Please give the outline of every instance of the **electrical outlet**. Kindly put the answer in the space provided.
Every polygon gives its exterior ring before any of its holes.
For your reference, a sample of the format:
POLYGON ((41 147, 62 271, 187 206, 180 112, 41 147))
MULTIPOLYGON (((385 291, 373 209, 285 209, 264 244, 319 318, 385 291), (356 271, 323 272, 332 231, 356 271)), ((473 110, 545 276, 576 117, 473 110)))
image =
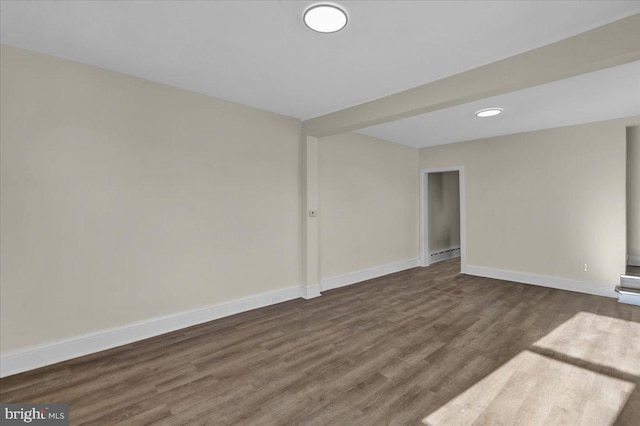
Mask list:
POLYGON ((581 271, 585 272, 588 271, 588 267, 587 263, 580 263, 579 267, 581 271))

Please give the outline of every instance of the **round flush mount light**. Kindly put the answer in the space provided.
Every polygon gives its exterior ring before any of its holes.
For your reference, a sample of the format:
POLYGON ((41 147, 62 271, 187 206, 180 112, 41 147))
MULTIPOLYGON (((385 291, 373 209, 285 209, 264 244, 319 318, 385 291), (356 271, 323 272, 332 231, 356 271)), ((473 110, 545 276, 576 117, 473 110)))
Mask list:
POLYGON ((330 4, 317 4, 310 7, 304 12, 303 19, 305 25, 314 31, 322 33, 333 33, 339 31, 345 27, 348 19, 345 11, 336 5, 330 4))
POLYGON ((476 112, 475 114, 477 117, 481 117, 483 118, 495 116, 500 114, 504 111, 500 108, 486 108, 488 109, 483 109, 476 112))

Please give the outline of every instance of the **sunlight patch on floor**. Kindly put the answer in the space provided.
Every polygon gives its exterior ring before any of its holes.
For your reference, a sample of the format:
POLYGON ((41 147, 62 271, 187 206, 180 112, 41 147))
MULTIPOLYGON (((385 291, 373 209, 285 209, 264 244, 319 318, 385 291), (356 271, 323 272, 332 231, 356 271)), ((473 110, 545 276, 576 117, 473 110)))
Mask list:
POLYGON ((546 349, 579 360, 615 369, 621 372, 636 376, 640 375, 640 323, 618 319, 586 312, 580 312, 535 343, 534 348, 546 349))
POLYGON ((635 386, 633 383, 605 375, 529 351, 523 351, 504 365, 421 421, 426 425, 456 425, 489 424, 515 425, 522 424, 532 425, 540 424, 607 425, 613 423, 635 386))

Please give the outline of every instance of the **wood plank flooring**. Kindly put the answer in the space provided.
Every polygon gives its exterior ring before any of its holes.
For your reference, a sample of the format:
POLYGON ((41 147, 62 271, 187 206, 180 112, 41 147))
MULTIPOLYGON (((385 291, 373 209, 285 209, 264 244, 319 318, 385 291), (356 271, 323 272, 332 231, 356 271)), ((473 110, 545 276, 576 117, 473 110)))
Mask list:
POLYGON ((640 420, 640 307, 620 304, 611 299, 458 274, 459 259, 451 259, 426 268, 417 268, 323 293, 322 297, 310 300, 300 299, 229 317, 132 344, 0 380, 1 402, 70 403, 71 424, 122 425, 196 425, 376 425, 541 424, 638 425, 640 420))

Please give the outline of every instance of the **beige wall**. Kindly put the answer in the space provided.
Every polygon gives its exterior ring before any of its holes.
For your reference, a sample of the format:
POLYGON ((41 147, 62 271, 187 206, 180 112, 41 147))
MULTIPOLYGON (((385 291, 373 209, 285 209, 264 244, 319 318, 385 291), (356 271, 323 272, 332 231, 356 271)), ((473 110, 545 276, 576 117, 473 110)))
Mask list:
POLYGON ((630 255, 640 256, 640 126, 631 126, 627 128, 627 250, 630 255))
POLYGON ((300 196, 300 121, 107 71, 4 46, 1 51, 1 230, 1 328, 3 352, 67 337, 299 284, 300 196))
MULTIPOLYGON (((300 284, 301 178, 300 121, 111 72, 4 46, 0 59, 1 221, 0 331, 3 352, 300 284)), ((418 169, 464 165, 466 180, 467 264, 613 284, 624 269, 625 227, 625 126, 640 122, 640 117, 520 134, 419 150, 351 132, 319 140, 320 278, 327 278, 417 257, 418 248, 418 169), (578 270, 580 261, 590 264, 587 273, 578 270)))
POLYGON ((640 116, 632 119, 615 120, 504 136, 475 141, 420 149, 420 168, 464 166, 466 190, 466 264, 615 285, 624 269, 626 240, 625 211, 625 127, 629 122, 640 122, 640 116), (588 264, 588 272, 580 271, 579 265, 583 262, 588 264))
POLYGON ((460 248, 460 224, 459 172, 450 172, 428 173, 428 245, 430 253, 453 248, 460 248))
POLYGON ((320 186, 319 217, 320 223, 320 272, 323 279, 417 257, 418 247, 418 150, 356 133, 347 133, 319 139, 320 186))

